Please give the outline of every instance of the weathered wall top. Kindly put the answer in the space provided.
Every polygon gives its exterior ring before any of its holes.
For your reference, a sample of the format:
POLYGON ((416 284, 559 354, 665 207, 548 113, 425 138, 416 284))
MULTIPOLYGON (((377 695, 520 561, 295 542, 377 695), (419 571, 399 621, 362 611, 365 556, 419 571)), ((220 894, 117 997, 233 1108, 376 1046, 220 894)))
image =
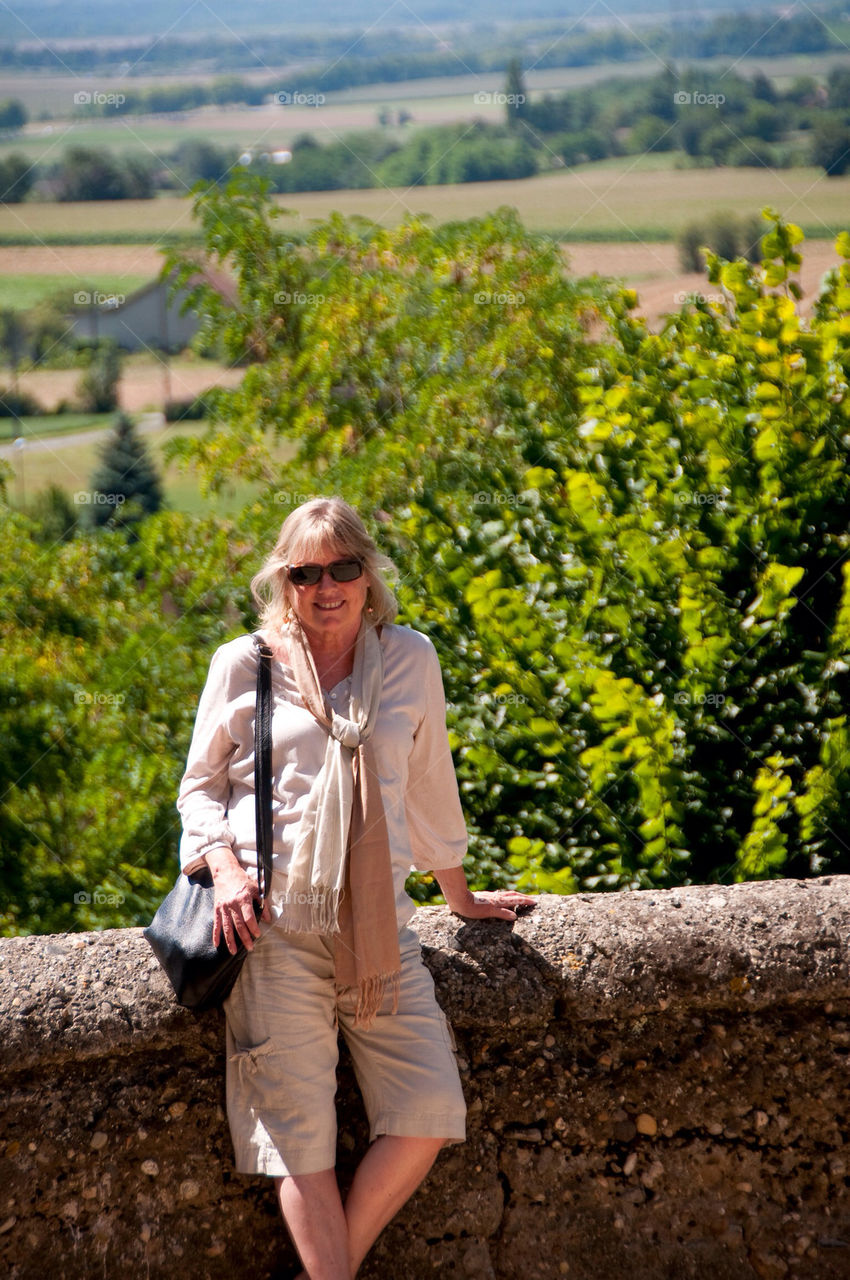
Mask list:
MULTIPOLYGON (((441 907, 419 910, 417 925, 440 997, 455 1029, 470 1110, 469 1142, 444 1153, 429 1181, 378 1245, 361 1274, 415 1280, 439 1267, 457 1277, 614 1277, 628 1265, 645 1280, 662 1277, 850 1277, 850 1210, 845 1179, 846 1056, 850 1045, 850 876, 563 899, 546 895, 515 925, 462 921, 441 907)), ((89 934, 0 940, 0 1074, 8 1103, 0 1139, 0 1260, 9 1276, 170 1275, 176 1259, 193 1257, 196 1276, 269 1275, 290 1255, 265 1180, 234 1177, 223 1111, 221 1014, 195 1016, 176 1008, 139 929, 89 934)), ((345 1060, 341 1077, 341 1164, 352 1163, 364 1143, 363 1123, 345 1060)))

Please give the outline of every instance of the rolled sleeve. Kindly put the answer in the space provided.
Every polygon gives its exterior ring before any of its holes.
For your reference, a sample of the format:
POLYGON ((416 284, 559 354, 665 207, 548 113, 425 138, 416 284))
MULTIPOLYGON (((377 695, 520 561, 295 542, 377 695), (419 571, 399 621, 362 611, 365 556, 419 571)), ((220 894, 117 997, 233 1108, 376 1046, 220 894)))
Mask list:
POLYGON ((237 745, 228 732, 227 710, 230 698, 230 664, 222 649, 213 654, 206 683, 200 699, 185 771, 181 782, 177 803, 183 826, 180 848, 181 869, 187 873, 203 863, 207 851, 223 845, 234 848, 235 838, 227 818, 230 789, 229 766, 237 745))

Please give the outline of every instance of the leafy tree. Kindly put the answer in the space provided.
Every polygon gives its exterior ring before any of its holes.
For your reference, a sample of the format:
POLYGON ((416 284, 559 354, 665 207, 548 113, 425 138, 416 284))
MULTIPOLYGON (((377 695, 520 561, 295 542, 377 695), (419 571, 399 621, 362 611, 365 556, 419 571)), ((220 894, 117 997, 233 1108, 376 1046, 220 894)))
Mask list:
POLYGON ((42 299, 26 312, 28 357, 37 364, 48 363, 66 363, 73 358, 74 332, 69 317, 74 308, 74 297, 78 286, 72 284, 54 292, 48 297, 42 299))
POLYGON ((628 150, 636 154, 669 151, 675 146, 676 140, 675 130, 671 126, 670 122, 658 116, 648 115, 643 117, 636 123, 629 136, 628 150))
POLYGON ((236 161, 236 154, 204 139, 186 139, 175 149, 171 162, 179 173, 186 186, 190 187, 199 181, 223 182, 236 161))
POLYGON ((764 102, 770 103, 774 103, 778 101, 778 93, 774 82, 760 69, 755 72, 752 78, 752 93, 755 98, 764 102))
POLYGON ((115 157, 108 151, 82 147, 73 147, 68 149, 57 171, 55 182, 56 199, 60 201, 79 201, 148 198, 153 195, 152 165, 142 157, 130 156, 123 160, 115 157))
POLYGON ((679 86, 679 80, 672 68, 666 68, 648 82, 645 106, 645 111, 666 122, 668 126, 676 120, 676 92, 679 86))
POLYGON ((827 79, 827 86, 829 106, 832 108, 845 110, 850 109, 850 68, 837 66, 830 69, 827 79))
POLYGON ((18 153, 12 153, 0 160, 0 203, 11 204, 23 201, 31 189, 35 178, 36 166, 26 157, 18 153))
POLYGON ((528 106, 529 98, 524 78, 521 59, 513 56, 509 61, 506 69, 505 94, 505 110, 506 122, 509 128, 515 128, 528 114, 528 106))
POLYGON ((842 176, 850 167, 850 125, 845 124, 841 119, 829 118, 816 125, 812 140, 812 162, 823 168, 827 176, 842 176))
POLYGON ((162 485, 155 466, 131 418, 121 413, 102 448, 100 464, 91 482, 92 518, 95 525, 116 524, 126 527, 159 510, 163 503, 162 485))
POLYGON ((108 412, 118 407, 118 387, 121 371, 121 357, 117 346, 112 342, 100 343, 94 352, 91 363, 81 376, 77 386, 77 396, 81 411, 95 413, 108 412))
POLYGON ((28 114, 25 107, 19 100, 10 98, 0 101, 0 130, 19 130, 28 122, 28 114))
POLYGON ((704 223, 691 223, 684 227, 677 239, 680 267, 685 271, 703 271, 706 265, 705 248, 722 257, 730 259, 742 257, 755 265, 761 261, 760 243, 764 227, 763 222, 757 218, 739 219, 728 213, 720 212, 704 223))

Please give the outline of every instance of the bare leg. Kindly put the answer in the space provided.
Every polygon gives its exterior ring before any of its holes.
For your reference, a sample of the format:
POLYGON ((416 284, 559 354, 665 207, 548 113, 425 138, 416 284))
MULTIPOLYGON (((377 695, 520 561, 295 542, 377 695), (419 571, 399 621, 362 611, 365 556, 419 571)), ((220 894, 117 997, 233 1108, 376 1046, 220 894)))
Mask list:
POLYGON ((444 1143, 443 1139, 419 1138, 385 1135, 375 1139, 358 1167, 345 1206, 345 1215, 348 1227, 349 1258, 353 1277, 375 1240, 425 1178, 444 1143))
POLYGON ((347 1226, 334 1168, 314 1173, 274 1179, 282 1214, 305 1271, 301 1273, 313 1280, 351 1280, 347 1226))
POLYGON ((304 1267, 300 1280, 352 1280, 374 1241, 424 1179, 445 1142, 441 1139, 410 1138, 384 1135, 372 1144, 358 1167, 343 1211, 334 1169, 275 1180, 284 1219, 304 1267))

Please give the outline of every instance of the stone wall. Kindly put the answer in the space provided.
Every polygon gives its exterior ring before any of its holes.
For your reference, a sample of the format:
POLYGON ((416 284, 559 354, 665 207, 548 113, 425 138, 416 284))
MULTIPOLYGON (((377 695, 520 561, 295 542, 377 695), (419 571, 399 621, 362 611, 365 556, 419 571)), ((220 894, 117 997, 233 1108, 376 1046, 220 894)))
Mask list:
MULTIPOLYGON (((382 1238, 360 1273, 367 1280, 423 1280, 438 1274, 470 1280, 622 1280, 742 1280, 779 1277, 850 1278, 850 986, 850 876, 817 880, 565 898, 545 897, 515 925, 463 922, 439 907, 420 911, 417 925, 443 1002, 453 1022, 470 1109, 469 1142, 443 1152, 430 1178, 382 1238)), ((223 1023, 217 1011, 198 1018, 174 1007, 139 930, 0 940, 0 1071, 4 1112, 0 1134, 0 1273, 12 1280, 184 1276, 188 1280, 275 1277, 293 1260, 267 1180, 234 1175, 223 1105, 223 1023)), ((346 1058, 342 1058, 340 1160, 345 1178, 366 1142, 363 1118, 346 1058)))

